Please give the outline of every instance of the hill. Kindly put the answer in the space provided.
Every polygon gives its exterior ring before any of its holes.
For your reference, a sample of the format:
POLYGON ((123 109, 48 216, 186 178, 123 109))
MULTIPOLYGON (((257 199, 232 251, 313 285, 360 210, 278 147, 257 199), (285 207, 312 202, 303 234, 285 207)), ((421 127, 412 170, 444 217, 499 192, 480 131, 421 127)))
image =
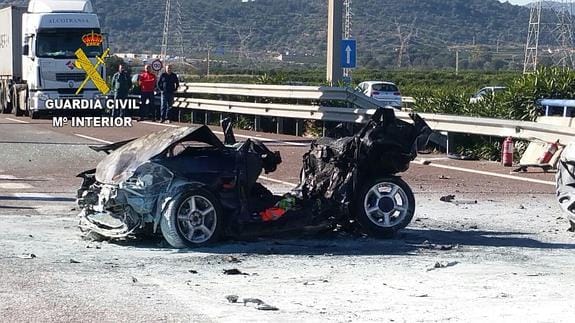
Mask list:
MULTIPOLYGON (((503 69, 516 67, 522 63, 523 51, 529 17, 529 8, 491 0, 405 0, 401 1, 381 0, 355 0, 354 4, 352 36, 358 40, 359 63, 363 66, 379 68, 386 67, 405 67, 442 68, 455 66, 455 50, 460 50, 460 68, 489 69, 503 69)), ((181 19, 178 19, 177 1, 173 0, 169 53, 177 56, 183 52, 186 57, 202 58, 210 46, 213 57, 228 61, 239 61, 255 63, 270 60, 272 56, 282 54, 284 60, 305 63, 323 64, 326 44, 327 0, 291 0, 287 1, 267 0, 181 0, 181 19), (177 20, 181 21, 182 47, 178 45, 177 20)), ((112 49, 117 52, 139 52, 156 53, 160 51, 164 14, 164 0, 136 1, 113 0, 91 0, 101 19, 104 31, 108 34, 112 49)), ((0 6, 7 3, 27 3, 20 0, 0 0, 0 6)))

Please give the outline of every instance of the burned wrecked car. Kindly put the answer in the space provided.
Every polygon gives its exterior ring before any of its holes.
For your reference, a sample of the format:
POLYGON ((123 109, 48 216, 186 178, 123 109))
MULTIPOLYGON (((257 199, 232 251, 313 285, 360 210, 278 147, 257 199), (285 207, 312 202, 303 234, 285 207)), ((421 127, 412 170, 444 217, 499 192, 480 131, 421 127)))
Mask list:
POLYGON ((98 165, 96 169, 82 173, 83 183, 78 192, 78 203, 81 209, 80 226, 86 233, 108 238, 121 238, 146 233, 162 234, 169 244, 176 248, 204 245, 225 237, 239 237, 308 229, 318 230, 353 225, 374 236, 390 236, 407 225, 412 219, 415 208, 414 196, 408 185, 396 174, 405 171, 416 155, 416 143, 419 138, 429 136, 429 129, 423 120, 416 115, 412 115, 413 122, 409 123, 396 118, 392 109, 377 109, 371 121, 353 136, 341 129, 332 136, 316 140, 304 156, 300 184, 288 194, 275 195, 257 181, 262 172, 269 173, 275 171, 281 160, 279 152, 272 152, 261 142, 251 139, 236 144, 230 125, 225 128, 225 143, 221 142, 207 126, 171 128, 133 140, 94 148, 109 153, 98 165))

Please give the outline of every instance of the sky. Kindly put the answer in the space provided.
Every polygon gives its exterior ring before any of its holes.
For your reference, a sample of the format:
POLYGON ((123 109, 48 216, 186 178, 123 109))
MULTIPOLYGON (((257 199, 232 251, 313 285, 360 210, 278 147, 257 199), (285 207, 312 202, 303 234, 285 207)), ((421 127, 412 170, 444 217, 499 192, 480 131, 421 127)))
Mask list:
POLYGON ((498 0, 501 2, 507 2, 507 1, 513 4, 522 5, 524 5, 533 2, 533 0, 498 0))

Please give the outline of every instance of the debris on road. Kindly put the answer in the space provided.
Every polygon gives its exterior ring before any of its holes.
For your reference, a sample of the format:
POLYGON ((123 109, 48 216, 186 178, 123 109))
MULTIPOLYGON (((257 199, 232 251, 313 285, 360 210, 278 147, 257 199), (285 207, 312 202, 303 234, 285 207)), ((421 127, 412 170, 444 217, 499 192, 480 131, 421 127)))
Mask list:
POLYGON ((69 262, 73 264, 77 264, 81 263, 81 262, 71 258, 70 257, 69 262))
MULTIPOLYGON (((266 311, 277 311, 280 309, 276 307, 266 303, 262 300, 257 298, 243 298, 242 301, 245 307, 248 304, 252 303, 256 305, 256 309, 266 311)), ((224 297, 226 298, 226 300, 230 303, 238 303, 239 296, 235 295, 228 295, 224 297)))
POLYGON ((446 180, 451 179, 449 176, 441 175, 439 177, 440 180, 446 180))
POLYGON ((460 246, 458 245, 447 244, 445 245, 439 244, 435 244, 431 243, 427 240, 424 241, 424 242, 419 245, 416 245, 417 247, 432 250, 447 251, 458 248, 460 246))
POLYGON ((476 200, 455 200, 455 195, 449 194, 451 195, 447 195, 440 197, 440 201, 448 203, 452 203, 457 205, 464 204, 476 204, 479 202, 476 200))
POLYGON ((35 254, 31 253, 29 254, 24 254, 17 256, 17 258, 24 259, 32 259, 38 257, 35 254))
POLYGON ((455 195, 448 195, 440 197, 440 201, 450 203, 448 202, 452 202, 455 198, 455 195))
POLYGON ((258 310, 271 311, 278 311, 279 309, 278 307, 272 306, 268 304, 262 304, 257 307, 258 310))
POLYGON ((233 303, 237 303, 239 297, 236 295, 227 295, 225 298, 229 301, 227 302, 233 303))
POLYGON ((430 268, 427 269, 427 271, 431 271, 437 269, 451 267, 456 265, 460 263, 456 261, 452 261, 454 262, 436 262, 434 266, 430 268))
POLYGON ((241 263, 241 260, 236 257, 229 255, 231 256, 227 256, 224 258, 224 262, 225 261, 229 263, 241 263))
POLYGON ((257 305, 261 305, 266 303, 261 300, 256 298, 244 298, 243 300, 244 306, 249 303, 255 303, 257 305))
POLYGON ((233 269, 224 269, 223 272, 226 275, 249 275, 249 274, 241 272, 241 271, 235 268, 231 268, 233 269))
POLYGON ((244 306, 249 303, 253 303, 257 305, 257 307, 255 307, 259 310, 270 311, 276 311, 280 309, 276 307, 268 304, 261 300, 262 299, 252 298, 244 298, 243 300, 244 306))

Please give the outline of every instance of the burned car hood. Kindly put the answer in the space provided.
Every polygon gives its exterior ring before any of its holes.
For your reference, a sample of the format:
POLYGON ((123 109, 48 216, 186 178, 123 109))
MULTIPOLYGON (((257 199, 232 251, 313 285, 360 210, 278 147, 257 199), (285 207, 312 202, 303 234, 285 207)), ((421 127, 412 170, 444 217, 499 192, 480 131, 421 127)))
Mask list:
POLYGON ((101 183, 108 184, 118 184, 130 177, 139 166, 162 153, 168 148, 173 145, 183 141, 195 141, 203 143, 219 148, 224 148, 224 145, 207 126, 201 126, 199 127, 187 127, 169 128, 162 131, 150 134, 128 142, 112 152, 99 163, 96 170, 96 180, 101 183))

